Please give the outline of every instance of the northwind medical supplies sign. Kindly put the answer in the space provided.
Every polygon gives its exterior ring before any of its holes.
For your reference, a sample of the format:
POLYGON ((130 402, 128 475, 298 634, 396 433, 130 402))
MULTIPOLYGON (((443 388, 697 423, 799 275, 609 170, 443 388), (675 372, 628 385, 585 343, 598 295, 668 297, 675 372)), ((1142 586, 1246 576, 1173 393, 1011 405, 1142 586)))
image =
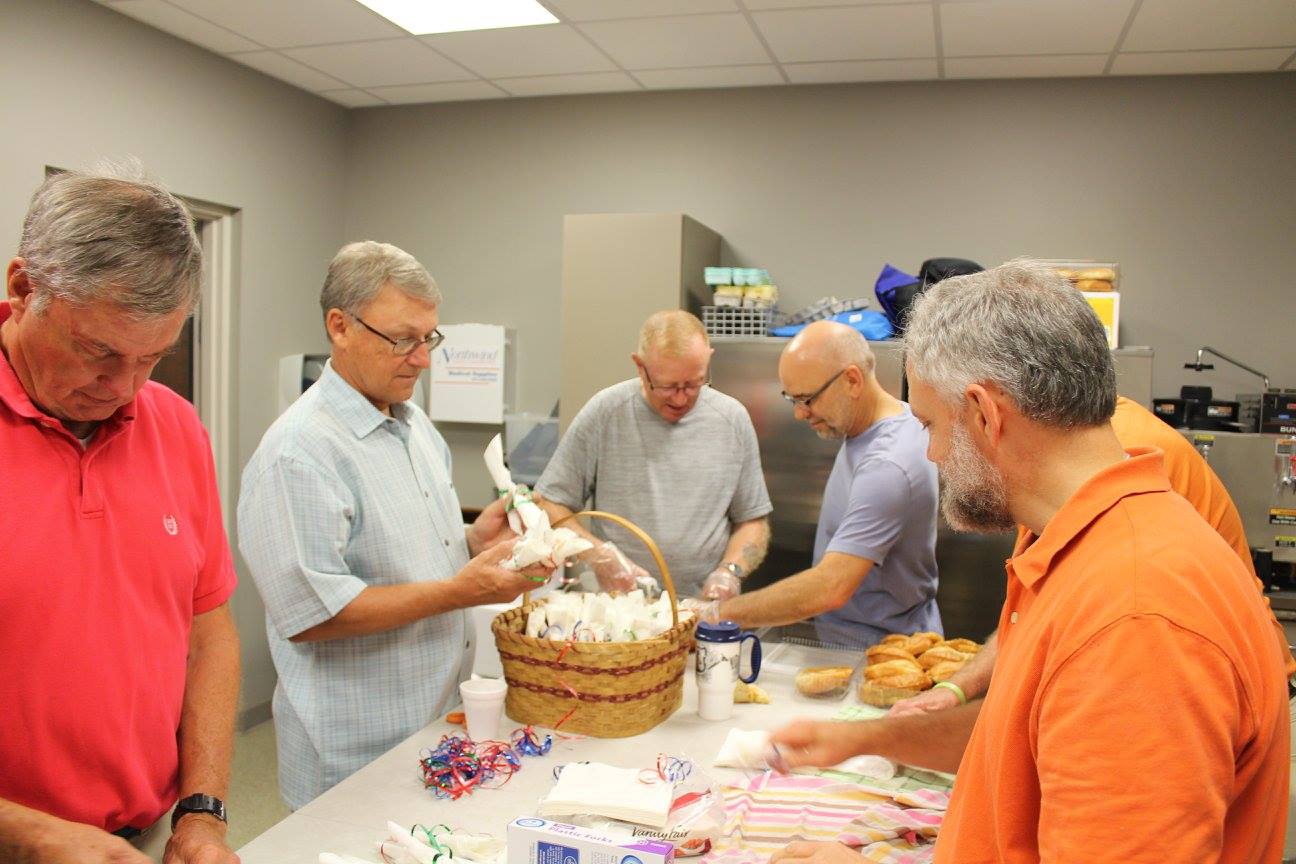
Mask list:
POLYGON ((499 424, 503 422, 504 394, 505 329, 501 326, 480 324, 458 324, 439 327, 447 338, 433 353, 428 416, 435 421, 499 424))

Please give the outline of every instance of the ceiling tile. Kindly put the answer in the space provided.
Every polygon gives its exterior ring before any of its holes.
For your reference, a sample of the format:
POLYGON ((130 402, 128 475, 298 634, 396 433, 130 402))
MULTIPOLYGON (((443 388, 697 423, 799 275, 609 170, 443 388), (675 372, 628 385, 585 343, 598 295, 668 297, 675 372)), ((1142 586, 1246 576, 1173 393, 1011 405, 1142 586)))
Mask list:
POLYGON ((228 58, 299 87, 316 92, 326 90, 343 89, 347 87, 347 83, 318 72, 276 52, 270 51, 255 52, 226 55, 228 58))
POLYGON ((635 72, 635 77, 649 89, 688 89, 778 85, 786 83, 775 65, 744 65, 740 66, 670 69, 635 72))
POLYGON ((1144 0, 1122 47, 1123 51, 1139 51, 1296 46, 1296 4, 1290 0, 1144 0))
POLYGON ((346 90, 326 91, 317 94, 338 104, 352 108, 376 106, 388 104, 382 100, 362 90, 356 89, 344 89, 346 90))
POLYGON ((1111 70, 1114 75, 1146 75, 1277 71, 1291 53, 1289 48, 1264 49, 1181 52, 1127 53, 1118 54, 1111 70))
POLYGON ((547 4, 553 11, 574 21, 617 19, 700 13, 734 11, 739 8, 735 0, 550 0, 547 4))
POLYGON ((598 73, 509 78, 499 79, 494 82, 512 95, 521 97, 566 94, 637 91, 642 88, 628 75, 622 72, 603 72, 598 73))
POLYGON ((836 9, 809 9, 754 13, 753 18, 780 62, 815 62, 820 61, 935 57, 936 56, 932 6, 928 4, 910 5, 870 6, 836 9))
POLYGON ((455 82, 370 88, 372 93, 392 104, 405 104, 492 99, 505 97, 504 91, 484 81, 455 82))
POLYGON ((581 29, 626 69, 654 69, 768 63, 769 57, 744 17, 737 14, 721 14, 655 18, 582 24, 581 29))
POLYGON ((387 38, 408 35, 405 31, 353 0, 169 0, 173 4, 268 47, 284 47, 387 38))
POLYGON ((160 0, 123 0, 109 5, 110 8, 185 40, 218 53, 259 50, 263 47, 224 28, 211 23, 160 0))
POLYGON ((938 78, 936 59, 859 61, 820 63, 792 64, 785 65, 784 69, 794 84, 858 82, 867 81, 930 80, 938 78))
POLYGON ((613 63, 570 25, 556 24, 539 26, 463 32, 424 37, 423 41, 482 76, 490 78, 539 76, 555 74, 608 71, 616 68, 613 63))
POLYGON ((946 56, 1110 53, 1114 48, 1130 12, 1132 0, 981 0, 977 2, 941 4, 940 9, 943 48, 946 56))
POLYGON ((745 0, 744 5, 751 11, 778 9, 788 9, 812 7, 857 6, 882 3, 886 4, 907 3, 930 3, 932 0, 745 0))
POLYGON ((1109 53, 1084 55, 1046 55, 1014 57, 945 58, 945 78, 1028 78, 1051 77, 1081 77, 1102 75, 1109 55, 1109 53))
POLYGON ((475 76, 437 53, 415 38, 339 44, 283 50, 283 54, 357 87, 400 85, 471 79, 475 76))

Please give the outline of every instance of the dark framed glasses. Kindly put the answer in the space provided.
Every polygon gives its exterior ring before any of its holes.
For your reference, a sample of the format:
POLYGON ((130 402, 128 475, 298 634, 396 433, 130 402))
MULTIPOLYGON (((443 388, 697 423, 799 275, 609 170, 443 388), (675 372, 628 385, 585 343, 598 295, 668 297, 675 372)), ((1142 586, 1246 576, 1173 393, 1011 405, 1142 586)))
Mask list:
POLYGON ((809 409, 812 403, 832 385, 849 367, 845 367, 830 378, 819 388, 811 394, 807 396, 796 396, 789 394, 785 391, 781 392, 782 397, 794 407, 800 407, 805 409, 809 409))
POLYGON ((420 345, 426 346, 430 352, 440 345, 444 340, 444 335, 439 330, 435 329, 425 337, 408 337, 400 339, 394 339, 373 327, 355 314, 350 315, 366 329, 375 335, 388 342, 392 347, 392 354, 399 356, 408 356, 418 349, 420 345))

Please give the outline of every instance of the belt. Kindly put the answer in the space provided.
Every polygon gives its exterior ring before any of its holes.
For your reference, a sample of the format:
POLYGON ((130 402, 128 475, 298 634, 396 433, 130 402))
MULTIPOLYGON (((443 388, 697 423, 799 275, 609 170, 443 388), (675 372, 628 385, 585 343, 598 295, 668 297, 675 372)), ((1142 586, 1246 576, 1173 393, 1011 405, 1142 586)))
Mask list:
POLYGON ((131 840, 137 838, 143 833, 142 829, 127 825, 110 833, 125 840, 131 840))

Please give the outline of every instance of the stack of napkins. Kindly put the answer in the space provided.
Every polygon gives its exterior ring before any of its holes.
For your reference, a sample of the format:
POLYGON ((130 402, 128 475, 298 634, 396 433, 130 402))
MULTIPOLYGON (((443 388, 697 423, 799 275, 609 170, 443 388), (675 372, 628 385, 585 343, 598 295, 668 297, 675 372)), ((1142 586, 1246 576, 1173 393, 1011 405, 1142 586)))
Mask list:
POLYGON ((674 784, 665 781, 641 782, 641 770, 620 768, 600 763, 573 763, 564 766, 553 789, 540 803, 537 815, 544 817, 560 817, 580 814, 600 816, 660 828, 667 826, 674 795, 674 784))
POLYGON ((512 557, 501 565, 504 569, 520 570, 536 563, 558 568, 569 558, 592 548, 592 544, 570 529, 564 528, 552 528, 547 514, 532 500, 530 491, 523 485, 513 483, 510 473, 504 464, 501 437, 497 434, 490 442, 484 454, 487 469, 500 493, 508 498, 508 517, 511 529, 521 537, 514 546, 512 557))

